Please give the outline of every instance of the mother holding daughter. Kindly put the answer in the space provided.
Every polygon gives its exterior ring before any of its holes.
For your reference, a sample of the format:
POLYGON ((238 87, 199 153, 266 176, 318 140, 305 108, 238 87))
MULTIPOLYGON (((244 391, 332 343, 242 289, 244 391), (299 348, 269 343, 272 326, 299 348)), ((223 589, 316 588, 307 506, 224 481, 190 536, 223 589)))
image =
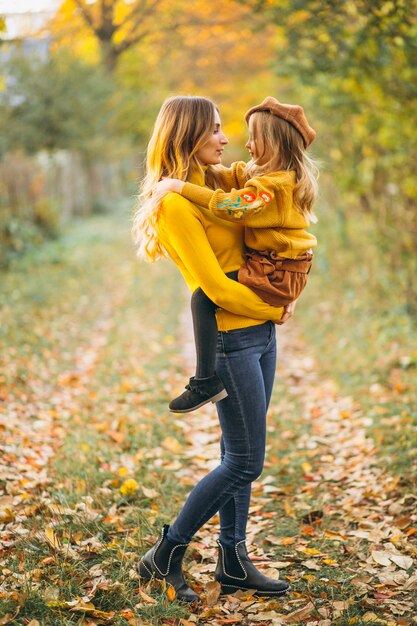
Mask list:
POLYGON ((197 370, 182 395, 170 403, 171 410, 186 412, 210 401, 216 402, 221 431, 219 466, 206 475, 191 491, 175 521, 163 527, 160 539, 140 560, 139 571, 142 579, 164 579, 175 588, 178 600, 193 602, 200 598, 186 583, 182 569, 184 553, 194 534, 218 511, 220 518, 219 557, 215 572, 223 593, 232 593, 238 589, 252 589, 259 596, 280 596, 290 589, 286 582, 268 578, 258 571, 249 558, 245 543, 252 482, 261 475, 266 443, 266 414, 271 395, 276 365, 275 324, 283 324, 293 314, 294 302, 304 285, 310 265, 315 238, 306 231, 316 193, 316 183, 312 164, 305 151, 315 134, 305 118, 302 108, 282 104, 270 97, 247 113, 250 135, 248 146, 252 156, 249 164, 235 164, 229 169, 220 166, 223 149, 228 142, 222 131, 219 113, 212 101, 202 97, 180 96, 165 100, 157 119, 147 152, 147 170, 133 228, 139 256, 150 262, 168 254, 180 270, 193 296, 192 305, 197 351, 197 370), (244 252, 245 241, 249 249, 245 259, 244 252), (276 235, 264 237, 268 230, 276 235))

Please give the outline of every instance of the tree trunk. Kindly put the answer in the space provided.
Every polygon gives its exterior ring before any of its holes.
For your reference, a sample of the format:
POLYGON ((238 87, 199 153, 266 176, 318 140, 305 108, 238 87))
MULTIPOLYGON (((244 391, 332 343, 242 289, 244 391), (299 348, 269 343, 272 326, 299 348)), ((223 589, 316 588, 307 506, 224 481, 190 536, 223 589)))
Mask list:
POLYGON ((99 41, 101 57, 102 63, 109 73, 114 73, 117 63, 119 54, 115 49, 111 40, 107 40, 100 39, 99 41))

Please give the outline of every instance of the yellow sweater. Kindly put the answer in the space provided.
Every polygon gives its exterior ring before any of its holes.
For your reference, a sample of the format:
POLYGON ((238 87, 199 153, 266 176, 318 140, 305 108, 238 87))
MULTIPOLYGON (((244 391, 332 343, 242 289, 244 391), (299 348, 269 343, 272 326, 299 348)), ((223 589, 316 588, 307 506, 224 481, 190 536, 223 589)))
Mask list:
POLYGON ((289 258, 297 257, 316 245, 317 241, 313 235, 304 230, 308 225, 308 220, 294 207, 293 194, 296 181, 294 170, 269 173, 246 181, 245 174, 246 163, 236 161, 231 168, 220 169, 221 189, 213 190, 187 182, 184 186, 181 194, 194 203, 208 208, 217 216, 224 220, 245 225, 244 241, 247 247, 257 250, 273 250, 282 256, 289 258))
MULTIPOLYGON (((276 322, 280 320, 283 309, 271 306, 262 301, 251 289, 226 277, 225 273, 239 269, 244 261, 243 252, 243 225, 227 222, 218 218, 206 209, 196 207, 179 194, 169 193, 163 199, 158 216, 158 235, 161 243, 181 272, 191 292, 199 287, 221 308, 216 314, 219 331, 225 331, 257 325, 269 320, 276 322)), ((204 173, 196 173, 190 180, 197 185, 204 185, 204 173)))

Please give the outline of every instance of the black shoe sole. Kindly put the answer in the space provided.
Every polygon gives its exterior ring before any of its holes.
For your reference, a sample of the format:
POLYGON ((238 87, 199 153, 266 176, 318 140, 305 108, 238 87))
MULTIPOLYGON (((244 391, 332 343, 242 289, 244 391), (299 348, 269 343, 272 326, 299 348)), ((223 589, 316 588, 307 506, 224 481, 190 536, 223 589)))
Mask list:
POLYGON ((171 409, 169 406, 169 410, 174 413, 186 413, 191 412, 210 402, 215 403, 227 397, 228 395, 227 391, 224 389, 214 396, 205 400, 199 404, 185 409, 171 409))
POLYGON ((249 589, 234 585, 230 585, 221 583, 221 594, 232 594, 238 591, 252 591, 252 595, 258 597, 274 597, 281 596, 292 590, 290 586, 286 589, 281 591, 268 591, 256 590, 254 591, 249 589))

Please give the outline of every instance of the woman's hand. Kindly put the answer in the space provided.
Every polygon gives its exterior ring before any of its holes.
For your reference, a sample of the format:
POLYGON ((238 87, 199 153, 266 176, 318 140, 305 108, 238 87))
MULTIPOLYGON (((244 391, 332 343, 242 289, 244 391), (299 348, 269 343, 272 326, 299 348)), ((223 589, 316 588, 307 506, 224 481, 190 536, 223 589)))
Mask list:
POLYGON ((282 316, 279 322, 277 322, 278 325, 282 325, 292 317, 294 313, 297 301, 298 300, 296 300, 289 304, 284 306, 282 316))

